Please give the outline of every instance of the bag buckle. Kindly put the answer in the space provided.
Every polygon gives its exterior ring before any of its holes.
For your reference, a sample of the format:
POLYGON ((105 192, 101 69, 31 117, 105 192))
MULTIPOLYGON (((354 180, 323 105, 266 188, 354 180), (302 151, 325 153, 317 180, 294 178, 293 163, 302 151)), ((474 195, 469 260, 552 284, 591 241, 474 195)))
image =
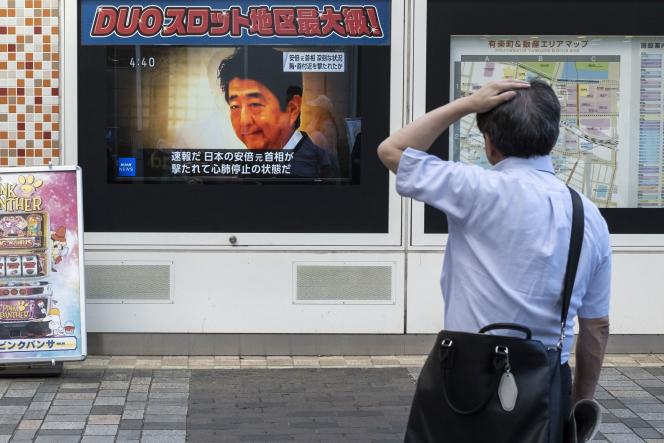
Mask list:
POLYGON ((495 347, 495 353, 501 355, 503 355, 507 357, 509 354, 509 350, 507 346, 500 346, 500 345, 495 347))
POLYGON ((499 345, 495 347, 494 366, 497 369, 502 369, 509 373, 511 367, 509 359, 509 350, 507 346, 499 345))
POLYGON ((448 338, 443 338, 440 344, 440 358, 442 363, 443 363, 445 368, 451 368, 453 364, 452 359, 453 350, 452 346, 453 344, 453 340, 448 338))

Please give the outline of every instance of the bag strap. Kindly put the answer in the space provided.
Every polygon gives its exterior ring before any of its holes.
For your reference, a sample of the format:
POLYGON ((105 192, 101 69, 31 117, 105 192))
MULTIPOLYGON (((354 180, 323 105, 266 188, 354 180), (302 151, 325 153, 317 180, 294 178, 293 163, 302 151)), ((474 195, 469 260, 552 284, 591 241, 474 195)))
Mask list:
POLYGON ((565 340, 565 327, 578 266, 580 260, 580 256, 584 234, 584 210, 581 198, 577 192, 568 186, 572 201, 572 224, 569 249, 564 281, 563 296, 561 314, 561 333, 558 348, 562 349, 564 338, 565 340))
POLYGON ((498 389, 500 380, 502 373, 497 372, 493 378, 491 388, 487 391, 488 395, 479 403, 476 406, 469 409, 463 409, 456 406, 450 396, 450 392, 448 392, 448 383, 453 386, 454 382, 450 380, 452 376, 451 365, 450 361, 454 352, 451 339, 444 339, 440 347, 440 361, 442 368, 442 375, 443 379, 441 385, 443 398, 451 410, 457 414, 467 416, 475 414, 484 409, 494 396, 498 389))

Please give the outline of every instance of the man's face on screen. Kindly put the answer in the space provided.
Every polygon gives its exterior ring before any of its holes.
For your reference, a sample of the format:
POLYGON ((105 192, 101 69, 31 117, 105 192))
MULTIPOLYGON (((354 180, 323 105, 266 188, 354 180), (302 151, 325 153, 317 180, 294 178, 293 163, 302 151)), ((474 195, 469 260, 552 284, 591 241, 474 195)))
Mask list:
POLYGON ((249 79, 235 78, 228 83, 228 101, 230 109, 231 121, 234 130, 238 138, 245 144, 248 149, 280 149, 287 143, 294 131, 293 126, 300 112, 301 96, 295 96, 288 104, 285 110, 282 110, 279 101, 272 91, 260 82, 249 79))

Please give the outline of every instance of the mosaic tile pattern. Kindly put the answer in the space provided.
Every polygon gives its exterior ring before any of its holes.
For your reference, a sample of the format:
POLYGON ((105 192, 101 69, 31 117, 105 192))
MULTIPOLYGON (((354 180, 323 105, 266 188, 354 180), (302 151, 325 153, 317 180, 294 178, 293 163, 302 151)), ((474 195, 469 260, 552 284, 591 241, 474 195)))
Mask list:
POLYGON ((60 70, 58 0, 0 0, 0 166, 25 166, 59 164, 60 153, 59 80, 60 70))

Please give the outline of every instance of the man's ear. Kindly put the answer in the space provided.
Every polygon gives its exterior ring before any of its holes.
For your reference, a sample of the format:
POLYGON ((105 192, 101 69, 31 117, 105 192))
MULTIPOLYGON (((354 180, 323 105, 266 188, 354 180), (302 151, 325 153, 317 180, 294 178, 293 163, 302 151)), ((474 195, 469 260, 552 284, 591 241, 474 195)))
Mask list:
POLYGON ((490 164, 493 165, 495 164, 496 147, 492 143, 490 138, 485 134, 483 134, 484 136, 484 152, 486 153, 486 157, 490 164))
POLYGON ((492 145, 491 141, 487 135, 486 134, 482 134, 484 141, 485 153, 487 158, 489 160, 492 147, 492 145))
POLYGON ((493 144, 491 140, 488 136, 487 134, 482 134, 484 139, 485 148, 488 150, 492 149, 493 148, 493 144))
POLYGON ((288 113, 289 122, 290 126, 294 125, 301 113, 302 98, 301 95, 294 95, 288 103, 286 108, 286 112, 288 113))
POLYGON ((497 149, 489 137, 485 134, 483 134, 485 143, 485 150, 486 156, 490 164, 494 165, 504 158, 502 155, 497 149))

